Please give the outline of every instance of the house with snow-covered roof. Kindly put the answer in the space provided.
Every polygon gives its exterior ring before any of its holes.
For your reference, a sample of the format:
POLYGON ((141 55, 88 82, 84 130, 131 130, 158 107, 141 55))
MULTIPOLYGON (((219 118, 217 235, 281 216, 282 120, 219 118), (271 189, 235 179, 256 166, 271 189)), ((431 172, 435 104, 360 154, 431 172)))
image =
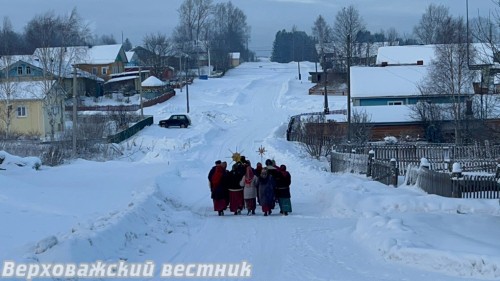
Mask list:
MULTIPOLYGON (((62 131, 64 122, 63 105, 65 99, 72 96, 74 68, 66 60, 60 60, 60 63, 50 61, 52 65, 40 60, 40 57, 32 55, 24 56, 0 56, 0 130, 5 131, 9 126, 9 132, 15 135, 27 135, 44 138, 62 131), (58 67, 51 67, 57 64, 58 67)), ((77 85, 77 93, 81 95, 96 96, 99 90, 99 85, 103 80, 87 72, 77 69, 76 75, 77 85)))
POLYGON ((35 49, 34 56, 39 58, 42 61, 49 61, 53 56, 53 59, 59 61, 58 57, 64 56, 66 61, 82 70, 90 73, 106 81, 111 78, 111 74, 120 73, 124 71, 125 64, 128 62, 126 54, 121 43, 111 45, 82 46, 68 47, 44 48, 35 49))
POLYGON ((461 100, 464 104, 463 108, 466 108, 465 101, 470 99, 473 95, 473 84, 470 85, 470 90, 463 93, 458 97, 445 93, 437 95, 423 95, 419 88, 427 77, 432 61, 435 57, 436 45, 420 45, 416 46, 388 46, 379 48, 377 59, 377 66, 371 67, 350 67, 350 90, 353 113, 366 113, 373 127, 372 132, 374 139, 380 139, 388 135, 396 136, 409 135, 413 138, 424 137, 426 128, 414 111, 415 105, 420 103, 441 104, 450 104, 457 100, 461 100))
POLYGON ((12 80, 10 81, 2 81, 0 84, 0 131, 5 132, 9 125, 9 136, 24 135, 39 138, 48 138, 53 134, 57 134, 63 131, 64 119, 64 111, 63 107, 64 95, 64 91, 58 85, 56 80, 43 81, 39 80, 23 81, 12 80))

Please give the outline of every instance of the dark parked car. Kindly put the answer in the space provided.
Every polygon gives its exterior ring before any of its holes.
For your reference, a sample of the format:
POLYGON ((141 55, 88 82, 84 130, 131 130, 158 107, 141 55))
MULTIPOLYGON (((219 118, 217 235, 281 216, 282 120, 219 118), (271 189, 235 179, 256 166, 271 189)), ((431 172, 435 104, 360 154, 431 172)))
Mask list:
POLYGON ((168 128, 170 127, 174 127, 187 128, 191 123, 190 117, 184 114, 174 114, 176 115, 171 115, 168 119, 160 120, 159 122, 159 126, 162 127, 168 128))

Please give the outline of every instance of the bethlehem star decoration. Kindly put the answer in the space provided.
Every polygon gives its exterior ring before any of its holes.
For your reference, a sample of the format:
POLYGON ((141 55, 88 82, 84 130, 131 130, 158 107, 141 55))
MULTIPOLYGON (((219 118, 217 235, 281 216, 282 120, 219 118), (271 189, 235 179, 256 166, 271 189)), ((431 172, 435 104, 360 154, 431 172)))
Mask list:
POLYGON ((261 145, 258 149, 257 151, 261 158, 261 164, 263 160, 263 156, 265 155, 266 151, 265 147, 264 147, 261 145))

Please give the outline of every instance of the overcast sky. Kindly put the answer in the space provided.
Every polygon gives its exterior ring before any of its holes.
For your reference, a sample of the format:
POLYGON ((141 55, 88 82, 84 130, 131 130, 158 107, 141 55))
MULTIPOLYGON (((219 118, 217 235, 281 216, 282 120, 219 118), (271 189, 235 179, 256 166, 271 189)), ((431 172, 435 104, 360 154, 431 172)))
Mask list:
MULTIPOLYGON (((259 54, 270 52, 276 32, 283 29, 290 30, 294 25, 300 30, 310 34, 313 23, 318 15, 322 15, 331 26, 337 13, 341 8, 352 4, 358 9, 365 22, 367 29, 373 33, 393 27, 397 29, 400 34, 410 34, 413 28, 418 22, 425 9, 430 3, 443 4, 449 7, 452 14, 466 16, 466 0, 287 0, 232 0, 232 3, 246 14, 248 23, 252 30, 250 48, 259 54)), ((16 31, 21 31, 29 20, 35 16, 51 10, 58 14, 68 13, 75 7, 83 18, 89 22, 95 34, 112 34, 119 43, 123 37, 130 39, 133 45, 140 45, 145 34, 150 33, 162 32, 170 36, 178 21, 178 9, 184 0, 48 0, 18 0, 14 1, 2 1, 0 12, 1 17, 9 17, 16 31)), ((478 13, 484 16, 495 13, 495 6, 494 0, 469 0, 469 18, 475 17, 478 13)), ((214 0, 215 4, 229 1, 214 0)))

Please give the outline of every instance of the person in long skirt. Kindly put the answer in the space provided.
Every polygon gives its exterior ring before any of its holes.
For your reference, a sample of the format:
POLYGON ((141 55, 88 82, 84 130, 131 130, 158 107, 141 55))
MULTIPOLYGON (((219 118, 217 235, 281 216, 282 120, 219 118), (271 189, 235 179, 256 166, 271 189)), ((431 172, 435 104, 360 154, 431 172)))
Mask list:
POLYGON ((290 189, 291 181, 291 177, 290 173, 286 170, 286 166, 285 165, 281 165, 279 169, 279 171, 282 175, 282 179, 281 184, 277 185, 276 191, 276 195, 278 200, 278 203, 280 208, 280 212, 281 214, 286 216, 290 213, 292 212, 290 189))
POLYGON ((258 177, 254 175, 252 167, 249 164, 246 168, 246 173, 242 178, 240 182, 240 186, 242 186, 244 190, 244 197, 245 203, 247 210, 247 215, 255 214, 256 205, 257 189, 258 181, 259 181, 258 177))
POLYGON ((243 210, 244 206, 244 198, 243 187, 240 186, 241 174, 242 173, 238 171, 239 167, 240 169, 239 164, 234 164, 231 171, 228 174, 228 179, 229 201, 229 205, 230 211, 237 215, 241 214, 241 210, 243 210))
POLYGON ((211 198, 213 199, 214 211, 217 211, 219 216, 224 215, 224 211, 227 206, 227 188, 224 180, 226 172, 225 168, 222 166, 217 166, 213 174, 210 179, 211 193, 211 198))
POLYGON ((261 206, 265 216, 271 215, 271 210, 274 204, 275 200, 274 192, 275 186, 275 181, 273 177, 268 172, 267 168, 264 168, 261 172, 258 183, 259 194, 259 198, 261 206))

